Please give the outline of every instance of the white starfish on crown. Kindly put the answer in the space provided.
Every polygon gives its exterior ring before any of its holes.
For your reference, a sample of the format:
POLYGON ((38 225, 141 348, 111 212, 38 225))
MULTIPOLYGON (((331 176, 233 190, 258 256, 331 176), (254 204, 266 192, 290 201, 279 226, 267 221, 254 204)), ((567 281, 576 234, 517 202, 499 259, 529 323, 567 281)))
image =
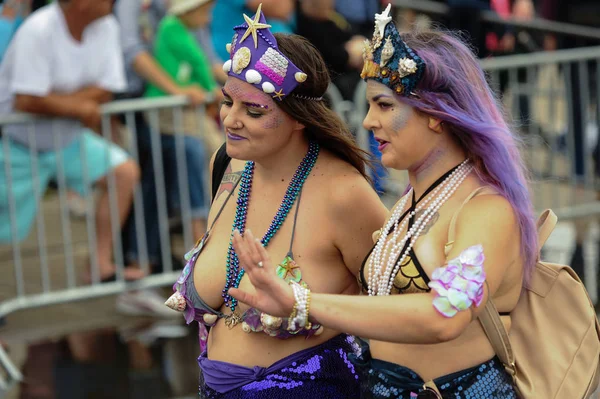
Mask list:
POLYGON ((380 14, 376 13, 375 16, 375 23, 376 29, 379 33, 379 37, 383 38, 384 36, 385 29, 388 23, 392 21, 392 17, 389 14, 391 10, 391 2, 386 8, 384 12, 380 14))

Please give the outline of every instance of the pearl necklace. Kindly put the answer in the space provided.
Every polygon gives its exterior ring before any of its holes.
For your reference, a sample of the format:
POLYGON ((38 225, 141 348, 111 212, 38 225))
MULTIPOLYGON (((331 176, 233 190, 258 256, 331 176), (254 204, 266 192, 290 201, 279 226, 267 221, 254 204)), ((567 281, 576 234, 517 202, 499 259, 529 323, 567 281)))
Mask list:
POLYGON ((454 193, 473 169, 466 159, 421 203, 408 213, 401 223, 399 221, 403 214, 412 190, 405 196, 393 212, 382 231, 369 262, 368 291, 369 296, 380 295, 389 295, 393 287, 394 279, 418 238, 431 219, 442 206, 454 193), (399 241, 398 238, 410 219, 416 215, 429 203, 431 203, 420 215, 411 227, 399 241), (404 251, 400 254, 408 241, 409 243, 404 251), (394 233, 390 234, 392 226, 394 226, 394 233), (385 258, 387 260, 385 268, 383 266, 385 258), (442 189, 441 195, 435 195, 442 189))
POLYGON ((394 247, 394 243, 397 242, 398 237, 403 230, 408 221, 413 217, 434 198, 437 193, 443 186, 443 184, 441 184, 436 187, 424 201, 419 201, 415 209, 409 212, 403 220, 399 228, 398 226, 400 217, 401 218, 408 199, 413 192, 412 188, 399 205, 394 211, 383 231, 386 231, 389 236, 390 226, 394 225, 392 238, 388 240, 384 240, 385 244, 382 251, 383 241, 378 241, 378 245, 374 251, 377 255, 375 259, 378 261, 375 268, 378 272, 375 275, 379 275, 382 267, 380 262, 384 259, 389 259, 390 255, 390 250, 394 247))
MULTIPOLYGON (((417 208, 409 212, 403 220, 401 225, 398 228, 399 220, 405 212, 404 210, 407 202, 413 190, 411 189, 405 196, 398 206, 394 210, 386 225, 382 231, 380 237, 371 257, 371 266, 369 270, 369 278, 368 283, 369 295, 375 295, 375 284, 374 282, 375 276, 381 276, 382 264, 384 259, 390 259, 390 250, 398 240, 398 237, 410 219, 416 215, 424 206, 432 200, 445 183, 457 173, 458 166, 451 174, 438 185, 424 201, 419 201, 417 208), (392 238, 388 240, 392 225, 394 225, 392 238)), ((399 251, 396 247, 395 252, 399 251)))

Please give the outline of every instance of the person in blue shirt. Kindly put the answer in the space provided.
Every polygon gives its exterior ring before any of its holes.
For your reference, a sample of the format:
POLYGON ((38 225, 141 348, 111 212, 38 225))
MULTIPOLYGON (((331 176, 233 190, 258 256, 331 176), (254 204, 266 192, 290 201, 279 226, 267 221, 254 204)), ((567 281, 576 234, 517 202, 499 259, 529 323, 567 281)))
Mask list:
POLYGON ((27 16, 33 12, 51 2, 53 0, 8 0, 4 1, 0 0, 0 62, 1 62, 11 40, 19 27, 27 16))
POLYGON ((25 18, 31 11, 31 0, 13 0, 11 1, 7 1, 0 5, 0 61, 1 61, 14 34, 25 18))

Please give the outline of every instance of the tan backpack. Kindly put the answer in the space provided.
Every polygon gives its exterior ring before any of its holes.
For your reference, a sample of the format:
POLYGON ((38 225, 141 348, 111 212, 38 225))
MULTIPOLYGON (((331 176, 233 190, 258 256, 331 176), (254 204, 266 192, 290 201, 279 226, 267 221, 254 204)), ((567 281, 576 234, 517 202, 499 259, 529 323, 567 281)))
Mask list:
MULTIPOLYGON (((525 288, 515 308, 511 313, 512 328, 508 334, 492 301, 488 300, 487 304, 480 316, 480 321, 497 355, 503 363, 508 373, 512 376, 520 397, 526 399, 582 399, 589 398, 598 386, 600 375, 599 371, 600 359, 600 327, 594 307, 584 286, 574 271, 568 266, 543 262, 539 259, 534 270, 531 281, 525 288)), ((557 217, 551 210, 545 210, 538 220, 538 243, 540 250, 556 225, 557 217)))

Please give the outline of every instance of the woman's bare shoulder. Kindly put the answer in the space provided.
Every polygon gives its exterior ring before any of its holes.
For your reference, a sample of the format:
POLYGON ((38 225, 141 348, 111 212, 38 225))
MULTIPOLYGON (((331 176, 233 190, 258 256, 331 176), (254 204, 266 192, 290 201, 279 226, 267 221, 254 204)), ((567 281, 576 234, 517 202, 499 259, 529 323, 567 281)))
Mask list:
POLYGON ((468 202, 461 211, 456 220, 456 238, 455 249, 459 250, 475 244, 481 243, 489 252, 492 247, 497 254, 504 257, 511 253, 516 257, 520 243, 520 228, 517 212, 508 199, 498 193, 490 192, 490 193, 478 195, 468 202))
POLYGON ((366 216, 378 221, 384 219, 387 211, 373 187, 369 182, 354 166, 340 159, 336 156, 324 150, 323 158, 320 157, 321 165, 317 164, 313 174, 320 180, 324 188, 323 192, 332 216, 347 221, 348 218, 356 219, 360 218, 359 212, 366 216))

